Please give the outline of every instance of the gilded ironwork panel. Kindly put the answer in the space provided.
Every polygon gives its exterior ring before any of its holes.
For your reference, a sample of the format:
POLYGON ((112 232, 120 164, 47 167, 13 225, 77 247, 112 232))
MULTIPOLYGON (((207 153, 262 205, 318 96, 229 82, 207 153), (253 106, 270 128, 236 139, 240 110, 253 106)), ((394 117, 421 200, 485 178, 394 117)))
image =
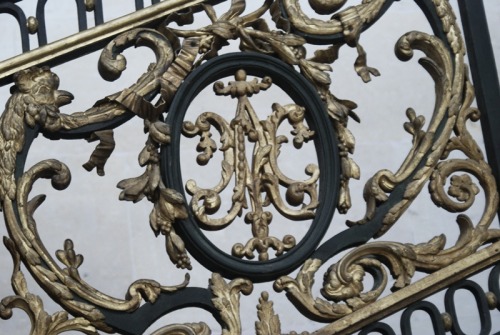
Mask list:
MULTIPOLYGON (((334 70, 342 50, 353 50, 352 71, 365 84, 384 74, 368 63, 368 53, 361 40, 399 2, 391 0, 331 1, 265 0, 251 5, 244 0, 220 1, 188 0, 154 1, 145 9, 143 1, 135 1, 136 13, 105 23, 101 1, 76 1, 80 33, 48 44, 45 29, 45 1, 38 1, 36 17, 27 17, 14 0, 0 3, 0 13, 13 14, 20 23, 23 51, 30 50, 27 34, 37 34, 40 48, 0 63, 2 81, 13 83, 0 123, 0 200, 8 235, 3 241, 12 258, 12 294, 0 300, 0 318, 9 319, 18 308, 30 317, 31 334, 57 334, 72 330, 88 334, 101 332, 129 334, 207 334, 219 332, 193 314, 189 323, 174 323, 151 330, 158 319, 189 307, 209 312, 224 334, 245 334, 243 296, 255 293, 259 299, 253 314, 256 334, 298 334, 282 324, 285 314, 274 311, 277 298, 315 324, 314 334, 396 333, 380 319, 405 308, 401 320, 403 334, 413 333, 409 321, 416 310, 424 311, 431 319, 435 333, 463 334, 455 303, 455 292, 465 289, 473 294, 480 316, 481 334, 492 332, 490 310, 498 309, 499 291, 498 264, 491 271, 488 292, 466 278, 500 262, 500 229, 491 225, 497 215, 499 198, 495 176, 470 128, 485 113, 472 105, 476 96, 465 58, 466 46, 455 14, 448 0, 415 0, 433 31, 407 31, 395 43, 394 52, 399 61, 408 62, 420 53, 419 63, 433 91, 434 108, 428 112, 407 108, 399 128, 405 131, 403 160, 394 168, 382 167, 366 179, 361 197, 352 186, 369 167, 356 162, 356 136, 351 123, 363 121, 363 114, 354 112, 358 104, 336 94, 334 70), (97 142, 82 168, 102 178, 118 147, 121 128, 139 121, 146 137, 132 171, 123 166, 124 177, 117 181, 119 201, 151 203, 134 235, 145 229, 162 238, 172 277, 132 281, 122 299, 102 291, 88 282, 83 257, 73 239, 64 239, 54 254, 48 249, 39 214, 49 204, 50 196, 36 194, 43 179, 50 180, 52 187, 70 195, 73 169, 61 159, 51 158, 31 161, 30 156, 41 136, 53 141, 97 142), (97 72, 107 81, 118 80, 127 67, 126 51, 132 47, 147 48, 154 54, 154 62, 128 87, 100 98, 89 108, 69 114, 61 112, 74 98, 51 66, 72 61, 86 53, 100 49, 97 72), (390 235, 411 213, 412 204, 428 197, 435 207, 450 213, 459 232, 455 242, 447 238, 446 229, 425 241, 390 235), (39 295, 33 294, 23 271, 24 267, 40 288, 64 310, 48 314, 39 295), (445 313, 421 299, 446 288, 445 313), (346 219, 355 198, 367 208, 355 219, 346 219), (193 285, 189 271, 198 276, 197 267, 209 271, 204 285, 193 285), (88 29, 86 11, 94 14, 96 27, 88 29), (478 202, 484 205, 477 216, 469 214, 478 202), (186 163, 195 176, 185 178, 186 163), (237 43, 238 53, 230 48, 237 43)), ((497 153, 488 148, 490 160, 497 153)))

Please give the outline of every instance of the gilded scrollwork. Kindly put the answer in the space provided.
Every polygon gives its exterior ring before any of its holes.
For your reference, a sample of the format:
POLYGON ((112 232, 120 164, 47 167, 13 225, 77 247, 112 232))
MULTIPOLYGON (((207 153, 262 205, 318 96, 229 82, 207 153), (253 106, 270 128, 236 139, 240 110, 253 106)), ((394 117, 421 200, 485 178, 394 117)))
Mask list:
POLYGON ((202 323, 179 324, 175 324, 166 326, 159 329, 152 333, 151 335, 210 335, 211 333, 210 329, 205 323, 201 322, 202 323))
MULTIPOLYGON (((413 49, 420 49, 428 55, 419 62, 427 70, 436 83, 436 100, 434 114, 427 130, 423 130, 425 119, 421 116, 417 116, 414 110, 410 108, 406 111, 410 122, 405 123, 404 128, 413 136, 412 147, 403 163, 397 172, 383 170, 374 175, 366 184, 364 192, 364 197, 367 203, 367 212, 365 218, 356 223, 363 224, 372 218, 378 206, 389 199, 389 195, 398 185, 411 178, 411 182, 408 183, 402 200, 392 207, 384 218, 384 225, 377 235, 381 236, 401 216, 421 190, 429 178, 441 155, 446 147, 447 141, 452 131, 461 107, 457 102, 463 99, 464 78, 463 49, 458 53, 453 62, 444 44, 438 38, 419 32, 410 32, 401 37, 396 46, 396 53, 401 60, 409 60, 413 54, 413 49), (444 123, 445 128, 438 132, 438 127, 444 123)), ((350 225, 355 224, 349 221, 350 225)))
POLYGON ((282 277, 275 281, 274 285, 274 289, 279 292, 283 291, 287 291, 287 296, 303 313, 307 313, 310 318, 323 321, 328 320, 335 320, 351 313, 352 309, 345 304, 330 304, 322 299, 313 297, 312 288, 315 281, 314 276, 323 263, 318 259, 308 259, 304 264, 297 275, 296 279, 286 276, 282 277))
MULTIPOLYGON (((72 312, 83 316, 94 323, 99 329, 108 329, 102 322, 103 316, 94 305, 126 311, 137 309, 143 300, 154 302, 161 292, 171 292, 186 286, 189 278, 181 285, 174 287, 165 287, 152 280, 139 280, 131 284, 124 300, 117 299, 106 295, 98 291, 83 281, 78 272, 78 267, 83 263, 83 256, 75 253, 73 242, 68 239, 64 244, 64 249, 57 252, 56 256, 66 267, 62 269, 44 249, 36 229, 36 223, 33 217, 35 210, 43 203, 45 196, 37 196, 28 201, 29 194, 35 181, 41 178, 50 178, 55 189, 64 189, 69 183, 71 178, 68 168, 63 164, 55 160, 47 160, 36 164, 22 175, 18 184, 17 202, 22 205, 19 212, 20 227, 12 227, 12 240, 22 255, 26 265, 46 290, 59 299, 59 303, 72 312), (75 299, 76 296, 83 297, 90 303, 84 303, 75 299)), ((15 216, 11 202, 5 202, 4 211, 12 221, 15 216)))
POLYGON ((273 18, 278 22, 278 26, 286 31, 294 30, 313 35, 332 35, 342 33, 350 37, 350 40, 358 38, 364 25, 371 23, 379 15, 383 4, 388 0, 368 0, 359 5, 349 7, 337 13, 335 13, 346 4, 347 0, 335 0, 329 1, 313 0, 309 1, 310 5, 318 14, 329 15, 336 14, 329 20, 322 20, 309 17, 301 8, 299 0, 280 0, 273 4, 286 12, 286 17, 273 18))
POLYGON ((220 316, 224 324, 222 332, 223 335, 234 335, 241 334, 242 330, 241 326, 240 307, 240 292, 248 296, 253 291, 253 285, 251 281, 239 278, 233 280, 229 283, 226 283, 220 274, 214 273, 210 280, 210 288, 213 294, 212 300, 215 307, 219 310, 220 316))
POLYGON ((259 299, 259 303, 257 306, 257 313, 259 320, 255 323, 256 333, 258 335, 268 335, 281 334, 281 325, 280 321, 279 316, 275 314, 273 306, 273 302, 269 300, 269 296, 268 292, 264 291, 259 299))
POLYGON ((24 123, 33 128, 37 124, 55 130, 61 127, 61 122, 58 108, 71 101, 72 96, 69 92, 57 90, 59 83, 58 77, 47 69, 30 69, 17 74, 15 78, 16 84, 12 96, 7 103, 5 113, 0 116, 0 125, 1 129, 0 144, 2 155, 0 162, 1 181, 0 196, 1 200, 7 199, 14 200, 16 196, 16 184, 14 175, 16 156, 23 148, 25 141, 24 123))
POLYGON ((200 223, 211 229, 220 229, 232 223, 236 217, 242 215, 243 209, 250 206, 251 210, 245 216, 245 222, 251 224, 253 237, 245 245, 238 243, 234 245, 232 252, 235 256, 253 258, 256 250, 259 254, 260 261, 269 259, 268 249, 273 248, 278 256, 295 246, 295 239, 290 235, 285 235, 282 241, 269 235, 269 225, 272 219, 272 213, 264 209, 271 203, 285 217, 295 220, 302 220, 314 217, 314 210, 318 206, 317 183, 319 176, 319 168, 313 164, 307 164, 306 172, 309 177, 303 181, 294 180, 286 176, 279 167, 277 158, 282 144, 288 140, 284 135, 278 136, 278 128, 283 121, 287 120, 292 127, 293 145, 299 148, 315 135, 304 123, 305 109, 295 104, 282 106, 276 103, 272 105, 273 113, 264 121, 260 120, 249 99, 253 95, 268 89, 272 83, 271 77, 265 77, 259 82, 256 78, 248 82, 245 70, 239 70, 235 75, 235 81, 231 81, 226 87, 221 81, 214 84, 214 90, 217 95, 230 96, 238 101, 235 117, 229 122, 214 112, 203 112, 194 123, 188 121, 184 122, 183 134, 190 137, 201 136, 197 149, 200 153, 197 158, 199 164, 204 165, 208 163, 217 147, 211 133, 212 125, 220 134, 222 145, 220 149, 225 154, 222 163, 222 178, 214 188, 208 189, 198 187, 195 180, 189 180, 186 184, 186 189, 192 196, 191 205, 192 211, 200 223), (231 199, 232 205, 227 214, 221 218, 212 218, 213 214, 217 213, 221 204, 220 194, 228 185, 235 174, 235 185, 231 199), (254 144, 251 161, 247 157, 245 139, 254 144), (286 188, 286 203, 282 197, 279 190, 280 185, 286 188), (311 200, 305 205, 304 200, 306 193, 311 200))
MULTIPOLYGON (((197 30, 187 30, 167 29, 169 35, 188 37, 203 36, 205 41, 211 44, 205 44, 203 58, 213 58, 221 48, 226 45, 228 40, 239 39, 241 51, 252 51, 276 56, 288 64, 299 66, 301 72, 314 86, 325 103, 340 143, 342 174, 340 197, 337 207, 341 213, 346 213, 351 206, 351 198, 348 184, 350 179, 359 179, 360 175, 359 167, 349 155, 354 152, 354 137, 347 127, 347 122, 349 117, 359 120, 357 116, 352 110, 356 108, 356 104, 350 100, 337 99, 330 90, 331 79, 328 72, 332 70, 330 65, 337 57, 338 50, 341 45, 336 45, 325 50, 319 50, 308 60, 305 47, 306 39, 285 29, 285 33, 271 30, 265 20, 261 17, 268 10, 274 13, 277 2, 265 1, 262 7, 249 14, 240 17, 245 8, 245 0, 232 0, 230 9, 218 18, 213 7, 207 4, 203 7, 213 24, 197 30)), ((366 55, 359 45, 360 56, 356 62, 356 67, 358 72, 378 74, 376 70, 365 66, 366 55)))
POLYGON ((384 6, 393 1, 391 0, 376 0, 364 1, 359 5, 349 7, 337 13, 337 11, 345 5, 346 1, 327 1, 315 0, 309 1, 312 8, 319 14, 335 14, 328 20, 324 20, 311 18, 302 10, 298 0, 283 0, 274 2, 271 11, 274 20, 279 27, 288 32, 293 32, 306 36, 310 39, 316 39, 323 40, 327 43, 332 45, 328 49, 316 51, 316 57, 322 60, 330 63, 337 58, 338 47, 343 43, 356 48, 358 55, 355 61, 354 66, 355 70, 364 82, 369 82, 372 76, 379 76, 380 74, 378 70, 372 67, 367 66, 367 54, 363 48, 359 43, 359 39, 363 28, 371 24, 381 12, 384 6), (341 35, 344 40, 341 44, 335 40, 335 35, 341 35))
POLYGON ((314 297, 311 290, 314 275, 323 263, 317 259, 308 260, 295 279, 283 277, 274 282, 277 290, 286 290, 291 301, 308 316, 321 320, 335 320, 377 300, 388 283, 387 267, 395 280, 393 289, 400 289, 409 285, 416 270, 428 272, 439 270, 476 252, 478 248, 499 238, 500 231, 488 228, 496 214, 498 198, 494 177, 479 148, 468 132, 465 124, 467 120, 479 120, 478 111, 470 106, 474 98, 473 88, 466 75, 467 69, 463 62, 464 51, 459 32, 449 4, 441 1, 435 1, 451 50, 451 56, 443 42, 435 37, 418 32, 409 32, 397 42, 396 53, 401 60, 408 60, 413 54, 413 49, 419 49, 428 56, 420 60, 421 65, 429 72, 436 84, 436 106, 429 127, 424 131, 425 119, 410 108, 407 112, 408 121, 403 128, 413 136, 412 149, 396 174, 386 170, 380 171, 367 182, 364 195, 367 202, 367 213, 364 219, 355 224, 365 224, 370 221, 380 205, 388 201, 392 191, 404 183, 404 193, 401 199, 391 206, 383 220, 383 225, 377 236, 383 235, 401 216, 428 181, 432 200, 438 206, 452 212, 463 212, 471 207, 477 192, 484 190, 486 203, 484 213, 475 226, 467 215, 461 214, 456 218, 461 233, 455 245, 445 249, 446 235, 436 236, 427 242, 416 245, 393 242, 371 242, 354 249, 327 270, 321 292, 328 301, 314 297), (378 276, 372 288, 364 293, 363 280, 367 272, 378 276), (444 160, 452 150, 460 150, 468 158, 444 160), (470 174, 478 180, 481 188, 475 185, 470 174), (449 178, 450 184, 447 195, 444 188, 449 178), (461 171, 468 174, 455 175, 461 171), (451 138, 453 130, 456 136, 451 138))
MULTIPOLYGON (((74 98, 69 92, 58 90, 59 78, 47 68, 30 68, 15 75, 13 93, 0 120, 2 132, 0 139, 2 151, 2 185, 0 197, 13 243, 32 274, 38 279, 39 283, 69 311, 84 317, 97 328, 109 331, 109 327, 103 321, 104 317, 95 306, 124 311, 137 309, 144 300, 154 302, 161 292, 171 292, 186 287, 188 280, 176 287, 166 287, 153 280, 139 280, 131 284, 124 301, 103 294, 87 284, 79 277, 78 268, 83 260, 83 256, 75 254, 71 240, 65 242, 64 249, 57 252, 56 256, 67 268, 61 268, 45 249, 36 231, 36 223, 33 215, 37 207, 43 203, 45 196, 36 196, 29 201, 29 194, 34 183, 40 178, 50 178, 55 189, 65 189, 71 180, 70 170, 62 163, 55 160, 46 160, 36 164, 16 179, 15 172, 16 156, 25 144, 25 128, 40 127, 42 132, 49 134, 66 131, 123 117, 128 112, 133 112, 145 119, 145 126, 150 134, 147 145, 140 157, 141 165, 147 165, 146 174, 133 182, 119 184, 129 192, 121 197, 139 201, 144 194, 145 184, 149 187, 147 194, 155 204, 151 218, 153 230, 167 235, 167 250, 176 263, 185 267, 190 267, 181 239, 167 225, 176 217, 186 215, 177 194, 161 185, 158 168, 158 146, 168 141, 168 127, 158 121, 159 116, 158 107, 165 102, 161 99, 155 107, 144 98, 155 91, 166 92, 172 89, 173 75, 169 74, 169 81, 160 79, 168 67, 173 73, 182 73, 182 67, 169 67, 173 60, 173 54, 168 41, 156 31, 136 29, 119 37, 102 53, 100 70, 107 79, 116 79, 124 68, 124 60, 116 53, 136 43, 155 49, 158 59, 138 81, 128 89, 97 102, 95 106, 86 111, 69 115, 60 113, 59 107, 69 103, 74 98), (80 301, 77 296, 86 300, 86 304, 80 301), (14 201, 18 208, 14 210, 14 201)), ((99 175, 104 175, 104 165, 114 146, 113 136, 109 129, 91 133, 90 140, 99 139, 100 143, 84 167, 89 170, 96 168, 99 175)), ((183 61, 189 61, 186 52, 179 56, 183 61)), ((190 43, 188 50, 197 43, 190 43)))
POLYGON ((31 326, 30 335, 46 334, 47 335, 55 335, 72 330, 91 335, 98 335, 97 331, 89 318, 81 317, 70 319, 68 313, 63 311, 50 315, 44 310, 43 303, 41 298, 29 292, 24 275, 20 269, 21 259, 18 251, 14 242, 4 236, 4 244, 11 253, 14 263, 14 270, 12 276, 12 286, 16 295, 3 298, 0 303, 0 318, 5 319, 12 317, 14 308, 20 309, 27 313, 31 322, 31 326))
POLYGON ((357 248, 350 252, 339 261, 330 267, 325 274, 321 293, 325 299, 314 297, 312 289, 314 282, 314 276, 322 265, 322 261, 318 259, 307 260, 295 279, 287 276, 281 278, 276 281, 274 286, 277 291, 286 291, 288 299, 304 314, 313 319, 324 322, 337 320, 373 303, 379 299, 389 283, 389 271, 394 280, 392 291, 401 289, 410 285, 416 270, 430 272, 441 269, 474 253, 481 245, 497 240, 500 236, 500 230, 491 230, 487 232, 483 230, 474 228, 466 216, 459 216, 457 220, 461 231, 456 245, 444 251, 445 236, 441 235, 419 245, 406 244, 398 242, 371 242, 357 248), (375 279, 372 288, 366 289, 363 283, 368 273, 375 279))

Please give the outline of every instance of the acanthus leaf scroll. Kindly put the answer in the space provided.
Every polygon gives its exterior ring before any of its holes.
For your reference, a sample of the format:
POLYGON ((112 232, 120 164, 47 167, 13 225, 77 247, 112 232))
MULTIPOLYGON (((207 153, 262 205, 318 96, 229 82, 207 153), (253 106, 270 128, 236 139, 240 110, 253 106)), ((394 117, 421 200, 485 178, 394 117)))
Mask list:
POLYGON ((187 191, 192 195, 191 208, 198 221, 209 229, 221 229, 232 223, 237 216, 241 216, 244 208, 250 207, 251 211, 245 214, 245 222, 251 224, 253 237, 245 244, 238 243, 233 246, 232 252, 233 256, 253 258, 254 252, 258 251, 260 261, 269 260, 268 249, 273 248, 278 256, 295 246, 295 239, 290 235, 285 235, 282 241, 269 235, 268 227, 272 219, 272 213, 264 210, 271 202, 283 216, 293 220, 302 220, 314 217, 314 211, 318 203, 316 183, 319 177, 318 167, 313 164, 307 165, 306 172, 310 177, 303 181, 296 181, 286 176, 279 167, 277 159, 282 143, 289 141, 284 135, 278 136, 277 131, 281 123, 286 119, 293 127, 292 133, 294 146, 299 148, 315 134, 304 123, 304 108, 293 104, 282 106, 276 103, 272 105, 273 112, 265 121, 260 120, 250 101, 249 97, 269 88, 272 84, 271 77, 264 77, 261 82, 256 79, 249 81, 245 70, 238 70, 233 81, 226 86, 219 81, 214 84, 214 90, 217 95, 230 96, 238 101, 234 118, 229 122, 215 112, 203 112, 194 123, 185 120, 183 128, 184 135, 191 137, 199 135, 201 139, 196 149, 202 153, 197 158, 198 163, 204 165, 209 161, 217 147, 212 139, 211 125, 220 132, 224 157, 221 163, 223 177, 213 189, 205 189, 198 187, 195 180, 189 180, 186 184, 187 191), (221 203, 220 193, 227 187, 234 173, 235 181, 232 197, 232 205, 227 214, 221 218, 214 219, 210 216, 218 212, 221 203), (299 209, 289 208, 279 192, 280 185, 286 187, 286 201, 293 206, 302 205, 299 209), (251 159, 247 160, 246 137, 254 146, 251 159), (311 201, 307 204, 303 204, 306 193, 311 201))

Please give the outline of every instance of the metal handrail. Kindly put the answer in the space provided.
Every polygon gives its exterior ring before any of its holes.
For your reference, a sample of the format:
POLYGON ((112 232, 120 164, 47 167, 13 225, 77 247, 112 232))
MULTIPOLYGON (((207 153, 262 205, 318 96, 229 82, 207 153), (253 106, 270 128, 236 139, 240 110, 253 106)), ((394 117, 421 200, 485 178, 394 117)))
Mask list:
POLYGON ((168 14, 203 3, 206 0, 170 0, 158 3, 125 16, 113 20, 53 42, 22 54, 0 62, 0 85, 4 85, 12 82, 12 75, 17 72, 23 69, 41 64, 51 66, 55 66, 100 49, 113 38, 119 34, 134 28, 154 25, 168 14))

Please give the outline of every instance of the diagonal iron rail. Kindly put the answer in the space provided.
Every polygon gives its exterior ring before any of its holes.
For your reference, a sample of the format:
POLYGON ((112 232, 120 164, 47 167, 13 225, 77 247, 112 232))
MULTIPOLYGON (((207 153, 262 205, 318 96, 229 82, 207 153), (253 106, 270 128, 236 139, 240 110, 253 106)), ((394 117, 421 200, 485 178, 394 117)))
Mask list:
POLYGON ((407 307, 418 300, 422 300, 431 295, 438 292, 459 281, 483 270, 499 261, 500 261, 500 242, 496 242, 488 247, 464 259, 427 276, 411 285, 389 295, 373 303, 368 308, 362 308, 353 313, 322 328, 311 334, 314 335, 346 335, 351 334, 374 322, 382 319, 407 307))
POLYGON ((0 62, 0 85, 4 85, 10 83, 13 74, 23 69, 40 64, 55 66, 100 49, 106 45, 110 40, 119 34, 134 28, 155 25, 168 14, 198 5, 207 0, 167 0, 137 11, 131 14, 116 19, 56 41, 33 50, 0 62))

